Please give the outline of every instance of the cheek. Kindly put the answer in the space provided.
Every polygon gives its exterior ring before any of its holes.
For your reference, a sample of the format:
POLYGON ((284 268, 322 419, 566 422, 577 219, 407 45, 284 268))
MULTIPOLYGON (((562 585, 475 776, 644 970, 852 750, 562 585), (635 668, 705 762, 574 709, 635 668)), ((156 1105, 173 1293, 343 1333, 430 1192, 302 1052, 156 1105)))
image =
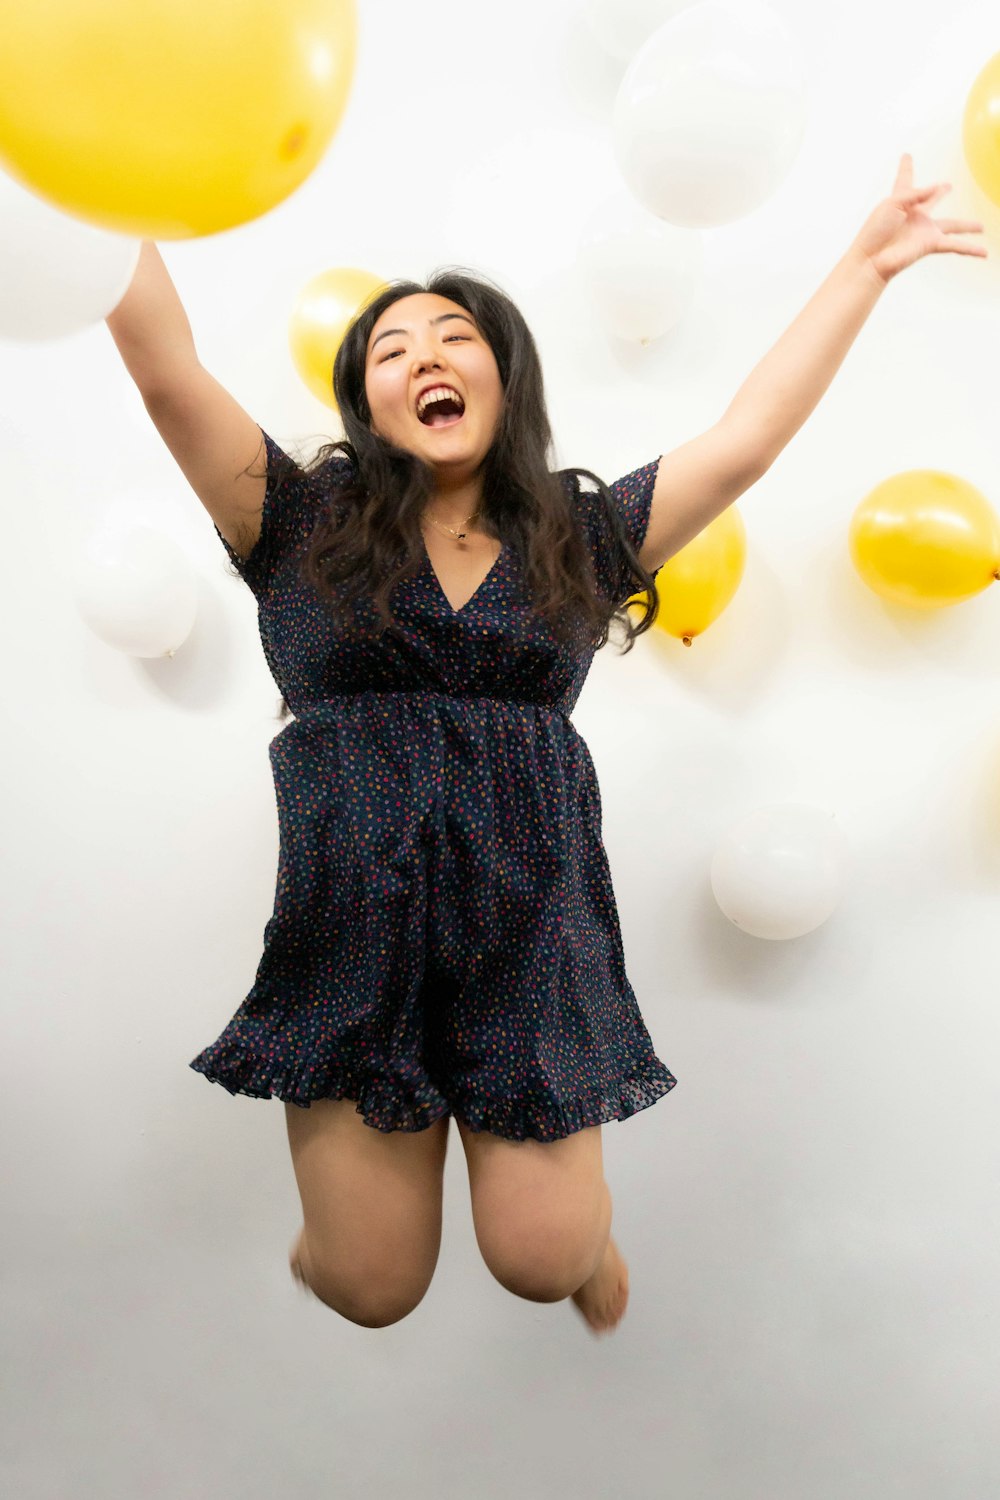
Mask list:
POLYGON ((394 416, 405 415, 400 409, 406 406, 407 394, 404 382, 391 376, 376 376, 367 385, 369 405, 373 412, 381 411, 389 420, 394 416))
POLYGON ((384 413, 385 403, 384 392, 380 389, 379 382, 375 381, 366 385, 366 395, 369 413, 372 420, 380 419, 384 413))

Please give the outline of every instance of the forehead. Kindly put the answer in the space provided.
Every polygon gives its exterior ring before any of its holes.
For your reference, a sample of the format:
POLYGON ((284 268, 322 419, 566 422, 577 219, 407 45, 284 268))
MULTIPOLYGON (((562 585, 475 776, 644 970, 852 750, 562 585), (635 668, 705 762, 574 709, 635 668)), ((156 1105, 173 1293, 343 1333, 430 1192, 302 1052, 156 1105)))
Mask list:
POLYGON ((471 320, 472 316, 462 305, 438 294, 428 293, 417 293, 399 299, 383 310, 372 329, 368 341, 369 351, 379 335, 391 328, 422 328, 434 318, 448 312, 456 312, 471 320))

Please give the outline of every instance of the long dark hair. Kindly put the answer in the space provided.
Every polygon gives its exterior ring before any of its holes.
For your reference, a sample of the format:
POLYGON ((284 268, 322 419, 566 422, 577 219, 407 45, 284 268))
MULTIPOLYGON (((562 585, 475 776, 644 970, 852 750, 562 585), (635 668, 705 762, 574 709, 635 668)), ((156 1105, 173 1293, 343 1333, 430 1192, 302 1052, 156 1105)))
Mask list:
POLYGON ((411 294, 432 293, 449 299, 470 312, 494 353, 504 394, 496 437, 484 460, 481 511, 488 528, 516 550, 534 609, 561 642, 589 640, 596 651, 607 643, 612 619, 625 625, 624 654, 631 650, 636 637, 651 627, 659 610, 653 576, 640 565, 607 484, 589 470, 576 468, 553 472, 548 463, 553 438, 545 405, 541 365, 534 339, 519 309, 501 289, 483 275, 454 267, 435 270, 425 286, 410 280, 393 280, 363 305, 342 339, 333 367, 333 391, 347 437, 324 444, 310 463, 296 466, 307 475, 340 452, 353 468, 310 540, 299 569, 348 631, 356 625, 355 605, 366 596, 375 604, 379 634, 395 626, 388 599, 397 584, 414 576, 425 556, 419 520, 434 489, 433 469, 419 457, 373 433, 365 386, 367 346, 374 324, 388 306, 411 294), (574 492, 588 504, 589 525, 597 527, 598 544, 625 559, 637 592, 647 591, 639 620, 598 590, 588 545, 562 474, 575 475, 574 492), (587 477, 596 489, 583 497, 578 477, 587 477))

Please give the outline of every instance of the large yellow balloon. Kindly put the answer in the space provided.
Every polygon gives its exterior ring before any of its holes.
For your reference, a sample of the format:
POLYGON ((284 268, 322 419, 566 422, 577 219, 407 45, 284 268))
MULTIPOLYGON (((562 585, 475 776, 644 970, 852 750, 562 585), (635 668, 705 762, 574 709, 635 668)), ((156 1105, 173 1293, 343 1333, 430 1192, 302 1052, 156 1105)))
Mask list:
POLYGON ((325 404, 336 410, 332 381, 333 364, 347 328, 361 310, 387 283, 366 270, 352 267, 339 267, 322 272, 307 283, 300 293, 290 322, 289 343, 296 369, 309 389, 325 404))
POLYGON ((725 609, 737 590, 745 569, 746 551, 745 525, 735 505, 731 505, 663 565, 656 578, 656 592, 659 599, 659 612, 654 625, 689 646, 725 609))
POLYGON ((357 25, 353 0, 84 0, 0 0, 0 165, 24 185, 71 215, 136 238, 167 240, 204 236, 253 220, 287 198, 319 163, 345 111, 354 69, 357 25))
POLYGON ((972 176, 986 195, 996 204, 1000 206, 1000 52, 988 61, 975 80, 968 96, 963 119, 963 148, 972 176))
POLYGON ((916 608, 930 609, 953 604, 981 592, 1000 575, 1000 522, 985 496, 967 481, 948 473, 916 469, 895 475, 876 486, 859 505, 850 524, 849 543, 852 559, 864 582, 886 599, 916 608))

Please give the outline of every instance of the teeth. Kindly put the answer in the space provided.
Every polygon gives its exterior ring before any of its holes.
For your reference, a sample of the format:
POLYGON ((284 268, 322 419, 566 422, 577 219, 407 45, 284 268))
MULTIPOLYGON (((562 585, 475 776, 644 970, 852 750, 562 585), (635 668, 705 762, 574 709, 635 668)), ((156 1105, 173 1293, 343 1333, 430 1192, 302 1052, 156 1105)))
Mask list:
POLYGON ((454 398, 464 411, 464 403, 458 393, 452 388, 445 386, 439 386, 430 389, 421 396, 417 404, 418 419, 429 402, 444 395, 454 398))

